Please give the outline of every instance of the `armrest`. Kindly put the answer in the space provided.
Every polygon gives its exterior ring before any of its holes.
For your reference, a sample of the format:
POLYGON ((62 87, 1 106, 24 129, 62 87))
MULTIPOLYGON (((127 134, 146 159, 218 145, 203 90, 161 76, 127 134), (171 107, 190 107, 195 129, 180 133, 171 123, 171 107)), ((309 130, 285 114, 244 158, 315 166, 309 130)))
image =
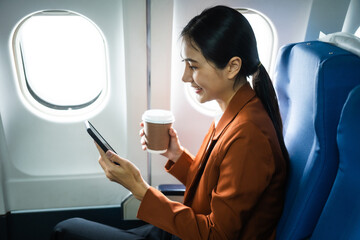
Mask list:
POLYGON ((179 196, 183 196, 185 191, 185 186, 182 184, 162 184, 157 187, 159 191, 160 191, 165 195, 179 196))

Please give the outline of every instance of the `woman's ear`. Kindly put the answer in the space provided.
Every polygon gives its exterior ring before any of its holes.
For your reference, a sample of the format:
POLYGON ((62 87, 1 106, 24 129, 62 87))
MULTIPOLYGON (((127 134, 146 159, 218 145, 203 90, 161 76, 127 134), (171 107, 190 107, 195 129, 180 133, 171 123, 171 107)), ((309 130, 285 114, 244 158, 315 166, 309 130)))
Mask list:
POLYGON ((242 66, 242 61, 240 57, 235 56, 230 59, 227 66, 227 71, 228 79, 234 79, 240 71, 240 70, 242 66))

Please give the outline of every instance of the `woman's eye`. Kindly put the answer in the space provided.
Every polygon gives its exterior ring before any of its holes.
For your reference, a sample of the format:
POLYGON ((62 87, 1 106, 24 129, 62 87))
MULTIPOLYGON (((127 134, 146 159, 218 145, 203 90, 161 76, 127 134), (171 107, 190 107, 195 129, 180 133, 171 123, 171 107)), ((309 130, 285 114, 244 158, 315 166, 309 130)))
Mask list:
POLYGON ((189 64, 189 68, 192 70, 194 70, 198 68, 194 66, 190 66, 189 64))

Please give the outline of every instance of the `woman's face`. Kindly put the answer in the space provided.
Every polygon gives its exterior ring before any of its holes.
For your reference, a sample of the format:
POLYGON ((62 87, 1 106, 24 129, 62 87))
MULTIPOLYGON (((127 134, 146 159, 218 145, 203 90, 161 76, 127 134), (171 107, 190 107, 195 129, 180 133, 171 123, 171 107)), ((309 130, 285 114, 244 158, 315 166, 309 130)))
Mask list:
POLYGON ((213 63, 207 61, 200 51, 192 46, 187 40, 183 40, 182 54, 183 60, 185 63, 185 69, 183 74, 182 81, 186 83, 190 83, 194 90, 197 96, 199 102, 202 103, 213 100, 217 101, 224 112, 226 107, 231 99, 234 93, 233 85, 234 81, 228 79, 226 68, 222 69, 217 69, 213 63))

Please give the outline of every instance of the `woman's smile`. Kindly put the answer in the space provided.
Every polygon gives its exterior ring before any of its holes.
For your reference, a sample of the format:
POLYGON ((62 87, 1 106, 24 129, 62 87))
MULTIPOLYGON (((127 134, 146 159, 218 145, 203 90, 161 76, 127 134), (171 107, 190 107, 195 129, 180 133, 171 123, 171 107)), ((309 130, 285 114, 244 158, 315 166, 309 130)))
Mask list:
POLYGON ((198 86, 192 86, 192 87, 194 90, 196 94, 200 94, 202 92, 202 88, 198 86))

